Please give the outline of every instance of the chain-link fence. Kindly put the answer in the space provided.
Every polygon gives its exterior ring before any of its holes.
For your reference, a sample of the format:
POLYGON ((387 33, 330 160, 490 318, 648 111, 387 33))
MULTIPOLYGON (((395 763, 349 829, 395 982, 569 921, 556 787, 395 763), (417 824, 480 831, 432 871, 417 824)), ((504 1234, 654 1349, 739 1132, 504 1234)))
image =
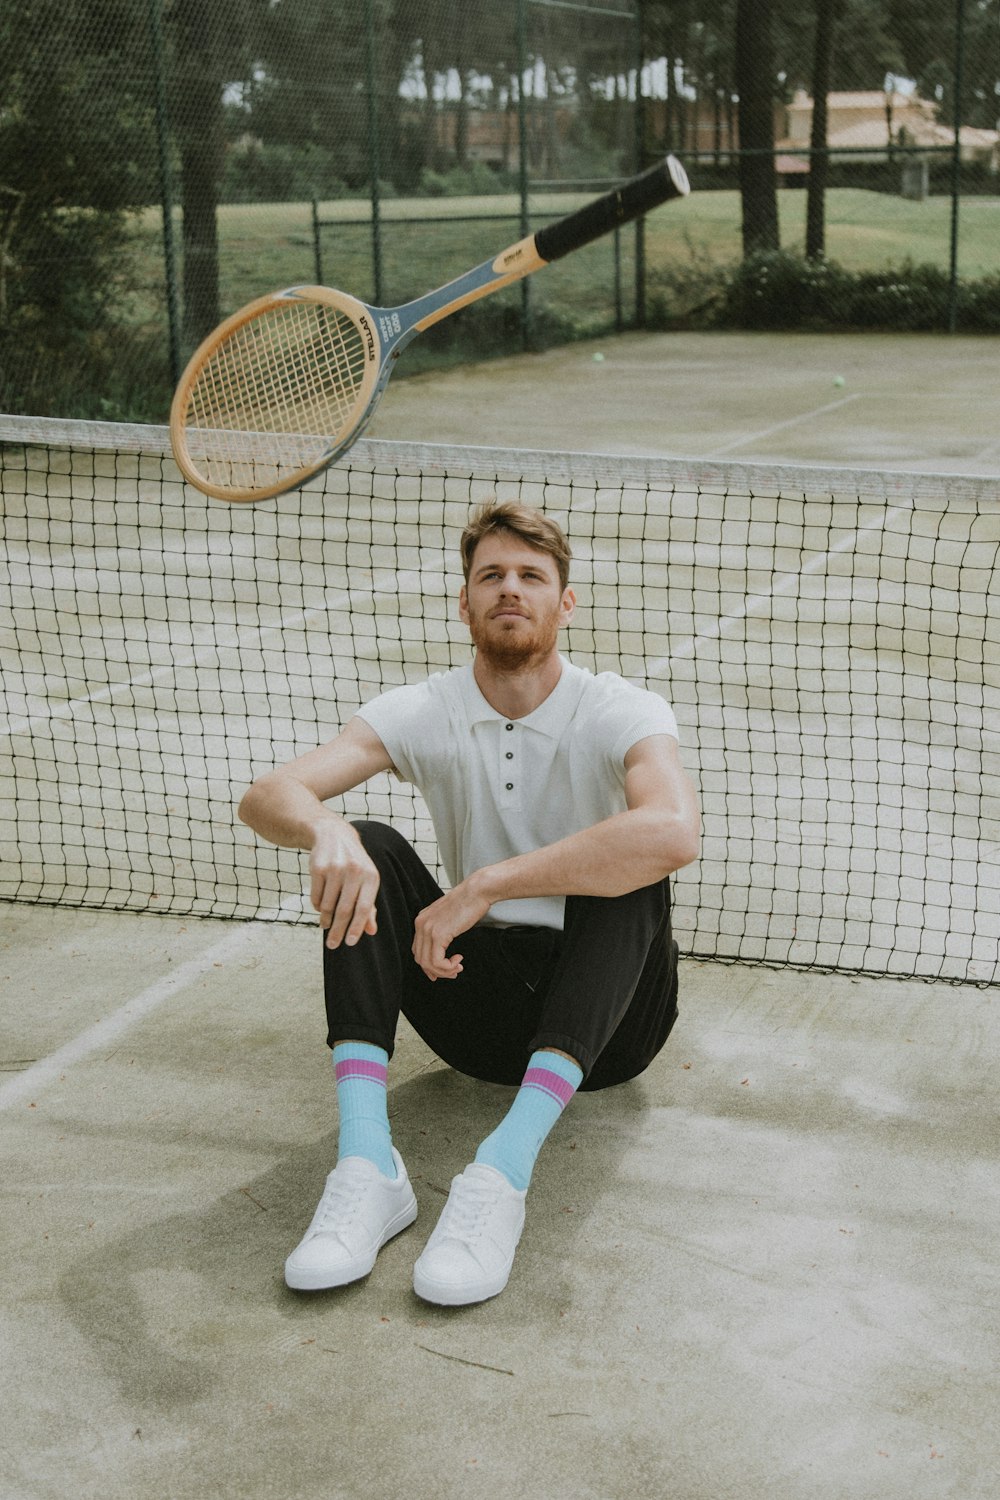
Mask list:
POLYGON ((4 0, 0 31, 0 407, 9 411, 162 420, 180 363, 222 315, 277 286, 320 280, 382 305, 400 302, 438 285, 670 149, 682 155, 695 191, 682 213, 657 216, 436 327, 407 354, 406 368, 541 345, 630 326, 748 326, 1000 328, 999 0, 672 0, 351 0, 4 0))

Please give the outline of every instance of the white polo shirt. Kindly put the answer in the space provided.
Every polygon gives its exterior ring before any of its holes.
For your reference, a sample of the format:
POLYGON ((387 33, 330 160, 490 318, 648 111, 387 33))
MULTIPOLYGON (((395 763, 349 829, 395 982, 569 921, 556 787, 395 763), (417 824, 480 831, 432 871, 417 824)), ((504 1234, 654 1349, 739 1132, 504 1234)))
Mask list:
MULTIPOLYGON (((392 689, 360 708, 359 715, 381 739, 401 780, 414 784, 423 795, 433 823, 444 868, 452 886, 480 868, 546 846, 626 809, 624 757, 637 742, 654 734, 678 735, 672 708, 655 693, 635 687, 614 673, 593 674, 562 659, 562 671, 556 687, 536 710, 522 719, 509 720, 492 708, 478 688, 471 663, 415 684, 392 689)), ((564 896, 508 900, 493 905, 484 921, 493 925, 563 926, 564 896)))

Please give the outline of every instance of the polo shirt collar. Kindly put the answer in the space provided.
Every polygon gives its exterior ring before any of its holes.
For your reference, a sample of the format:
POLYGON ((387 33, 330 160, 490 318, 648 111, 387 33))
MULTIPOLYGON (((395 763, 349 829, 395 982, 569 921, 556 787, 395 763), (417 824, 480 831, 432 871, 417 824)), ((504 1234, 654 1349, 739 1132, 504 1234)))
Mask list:
MULTIPOLYGON (((576 708, 582 688, 579 669, 575 668, 560 654, 561 673, 556 685, 546 699, 530 714, 514 721, 518 726, 531 729, 553 739, 558 738, 566 728, 576 708)), ((474 677, 474 666, 470 663, 468 667, 468 714, 470 726, 485 722, 506 723, 510 721, 491 706, 482 693, 474 677)))

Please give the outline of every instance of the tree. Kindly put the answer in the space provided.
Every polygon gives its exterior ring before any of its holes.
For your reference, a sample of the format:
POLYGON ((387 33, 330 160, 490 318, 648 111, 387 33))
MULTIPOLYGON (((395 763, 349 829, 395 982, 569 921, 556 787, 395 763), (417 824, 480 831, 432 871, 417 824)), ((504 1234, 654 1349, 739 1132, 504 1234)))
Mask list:
POLYGON ((772 0, 737 0, 735 38, 737 91, 739 96, 740 184, 742 207, 742 235, 744 254, 777 250, 780 246, 774 151, 775 137, 774 126, 775 76, 772 25, 772 0))
POLYGON ((114 375, 126 378, 129 342, 119 336, 127 285, 123 271, 129 211, 149 201, 153 187, 152 110, 146 105, 146 38, 141 16, 129 0, 6 0, 0 11, 0 209, 0 398, 8 411, 99 414, 99 393, 114 375))
MULTIPOLYGON (((953 0, 887 0, 888 19, 903 55, 906 70, 915 80, 922 95, 938 102, 940 117, 950 125, 955 113, 954 89, 957 11, 953 0)), ((1000 50, 997 45, 997 0, 964 0, 964 36, 963 85, 960 112, 962 123, 995 129, 1000 106, 1000 50)))
POLYGON ((183 250, 183 332, 188 346, 198 343, 219 321, 219 256, 217 216, 225 158, 224 95, 228 85, 251 74, 268 8, 267 0, 174 0, 165 0, 164 17, 168 48, 170 120, 179 155, 183 250))
POLYGON ((836 15, 836 0, 816 0, 814 56, 812 79, 812 110, 806 226, 806 257, 813 260, 823 259, 825 252, 825 197, 828 163, 827 148, 827 99, 830 88, 836 15))
POLYGON ((242 91, 239 129, 267 148, 318 149, 328 154, 338 177, 354 189, 365 186, 369 176, 368 117, 366 90, 365 14, 362 4, 331 7, 322 0, 283 0, 263 13, 244 50, 249 73, 242 91))
POLYGON ((227 79, 223 51, 225 29, 220 5, 203 5, 197 0, 173 0, 169 16, 174 52, 175 108, 170 112, 179 147, 182 212, 183 264, 183 333, 188 346, 195 346, 219 321, 219 284, 217 206, 223 166, 222 91, 227 79))
POLYGON ((645 56, 664 59, 666 76, 663 146, 679 150, 701 144, 692 133, 691 120, 698 121, 707 102, 713 123, 712 146, 720 152, 734 139, 732 111, 735 98, 735 0, 648 0, 643 7, 645 56))

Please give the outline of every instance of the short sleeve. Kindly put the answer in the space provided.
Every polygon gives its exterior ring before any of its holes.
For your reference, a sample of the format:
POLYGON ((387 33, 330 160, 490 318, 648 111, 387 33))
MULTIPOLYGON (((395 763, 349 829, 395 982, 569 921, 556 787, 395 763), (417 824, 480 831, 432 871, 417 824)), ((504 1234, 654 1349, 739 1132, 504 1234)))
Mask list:
POLYGON ((636 707, 636 711, 631 715, 614 747, 614 758, 623 760, 633 746, 649 736, 663 734, 668 735, 675 739, 679 738, 676 718, 672 708, 654 693, 644 692, 640 695, 648 701, 636 707))
POLYGON ((379 736, 400 778, 406 782, 421 784, 425 779, 426 746, 433 740, 432 729, 435 713, 429 681, 391 689, 361 707, 356 714, 379 736))
POLYGON ((602 674, 595 680, 600 685, 601 701, 594 724, 600 742, 613 765, 620 768, 631 747, 650 736, 664 734, 679 739, 675 714, 670 705, 656 693, 633 685, 613 674, 602 674))

